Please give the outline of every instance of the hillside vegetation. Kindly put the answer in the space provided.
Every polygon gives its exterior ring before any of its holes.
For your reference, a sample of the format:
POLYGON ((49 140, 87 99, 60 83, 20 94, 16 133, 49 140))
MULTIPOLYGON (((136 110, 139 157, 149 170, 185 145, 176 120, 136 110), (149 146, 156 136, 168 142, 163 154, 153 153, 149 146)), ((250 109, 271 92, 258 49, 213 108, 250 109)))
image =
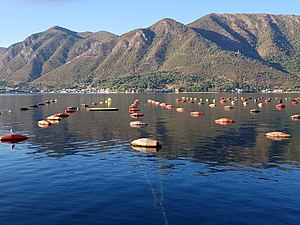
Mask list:
POLYGON ((114 88, 120 91, 130 89, 176 89, 192 91, 218 91, 239 88, 247 90, 259 91, 263 89, 274 89, 297 90, 300 86, 300 16, 290 15, 244 14, 209 14, 189 24, 185 25, 174 20, 166 18, 146 28, 133 30, 120 36, 104 31, 94 33, 90 32, 79 33, 60 27, 55 26, 45 31, 31 35, 22 42, 17 43, 7 48, 0 48, 0 83, 19 84, 61 86, 83 84, 114 88))

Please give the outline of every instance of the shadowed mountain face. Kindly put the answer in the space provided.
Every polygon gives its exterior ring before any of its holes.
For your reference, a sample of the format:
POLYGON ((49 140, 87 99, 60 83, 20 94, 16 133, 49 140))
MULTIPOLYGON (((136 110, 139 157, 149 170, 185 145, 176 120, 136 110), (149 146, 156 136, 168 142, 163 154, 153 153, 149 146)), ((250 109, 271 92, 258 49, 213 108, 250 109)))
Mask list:
POLYGON ((134 30, 120 36, 103 31, 94 33, 90 32, 77 33, 57 26, 43 32, 31 35, 22 42, 13 45, 7 48, 0 48, 0 81, 17 84, 22 83, 53 85, 92 83, 100 80, 134 75, 139 76, 145 76, 149 74, 170 73, 185 76, 200 76, 206 79, 214 78, 233 83, 254 84, 264 82, 266 87, 277 88, 282 88, 299 85, 300 63, 300 16, 287 15, 247 14, 210 14, 199 19, 192 23, 185 25, 171 19, 164 19, 147 28, 134 30))

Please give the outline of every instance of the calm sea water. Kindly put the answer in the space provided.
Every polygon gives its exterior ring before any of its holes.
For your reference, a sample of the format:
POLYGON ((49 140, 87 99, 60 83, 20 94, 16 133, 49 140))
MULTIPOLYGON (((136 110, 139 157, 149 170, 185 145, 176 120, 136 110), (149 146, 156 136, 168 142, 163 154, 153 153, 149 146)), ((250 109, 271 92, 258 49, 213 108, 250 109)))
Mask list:
POLYGON ((9 225, 22 224, 54 225, 69 224, 142 225, 151 224, 162 225, 205 224, 232 225, 257 224, 288 225, 300 224, 300 121, 292 121, 289 116, 300 113, 300 104, 292 106, 291 101, 300 94, 200 94, 159 94, 55 95, 0 95, 0 135, 7 134, 12 129, 17 133, 28 135, 30 139, 13 145, 5 143, 0 143, 0 223, 9 225), (82 108, 60 122, 47 128, 38 127, 37 122, 54 113, 63 112, 67 106, 78 106, 85 104, 97 103, 99 108, 107 105, 99 105, 99 101, 105 101, 108 97, 112 98, 112 106, 120 109, 116 112, 91 112, 82 108), (131 141, 142 137, 149 137, 157 140, 164 146, 157 152, 142 152, 130 147, 131 141), (139 108, 145 116, 138 119, 149 124, 148 126, 137 128, 130 127, 129 122, 135 120, 129 117, 128 106, 136 99, 141 99, 139 108), (148 98, 186 108, 186 112, 181 113, 148 104, 148 98), (290 140, 277 141, 266 138, 264 134, 271 131, 281 131, 294 135, 290 140), (272 99, 270 103, 264 103, 259 114, 251 114, 249 109, 258 108, 253 99, 262 96, 272 99), (226 98, 237 96, 238 100, 232 110, 224 110, 224 106, 231 103, 220 104, 218 99, 222 96, 226 98), (57 98, 58 102, 45 105, 19 112, 19 108, 46 101, 57 98), (234 119, 235 123, 225 126, 215 124, 214 119, 228 117, 234 119), (176 98, 203 98, 203 104, 184 102, 176 103, 176 98), (278 110, 274 107, 277 103, 276 97, 282 97, 286 108, 278 110), (197 118, 190 116, 189 111, 199 111, 205 114, 197 118), (243 106, 241 96, 250 98, 248 106, 243 106), (217 106, 213 109, 207 105, 217 98, 217 106))

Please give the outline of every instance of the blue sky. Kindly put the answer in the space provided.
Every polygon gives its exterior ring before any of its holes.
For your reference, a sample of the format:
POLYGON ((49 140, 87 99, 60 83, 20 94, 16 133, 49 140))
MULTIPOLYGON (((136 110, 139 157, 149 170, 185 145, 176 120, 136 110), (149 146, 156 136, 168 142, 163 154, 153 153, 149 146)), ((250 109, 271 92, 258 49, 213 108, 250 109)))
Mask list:
POLYGON ((291 14, 300 15, 300 7, 299 0, 151 0, 147 1, 141 0, 42 0, 0 0, 0 47, 7 47, 12 44, 23 40, 31 34, 44 31, 53 26, 57 25, 77 32, 90 31, 94 32, 104 30, 120 35, 136 28, 142 28, 147 27, 164 18, 172 18, 182 23, 187 24, 209 13, 259 13, 282 14, 291 14))

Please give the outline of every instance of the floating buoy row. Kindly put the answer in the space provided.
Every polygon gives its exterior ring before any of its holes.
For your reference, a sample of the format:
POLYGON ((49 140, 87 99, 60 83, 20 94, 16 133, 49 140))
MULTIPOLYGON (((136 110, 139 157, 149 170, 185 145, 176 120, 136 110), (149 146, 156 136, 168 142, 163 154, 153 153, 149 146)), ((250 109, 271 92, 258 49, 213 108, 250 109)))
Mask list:
MULTIPOLYGON (((237 97, 232 98, 228 97, 227 99, 221 97, 220 99, 220 103, 224 105, 227 101, 231 101, 231 105, 228 105, 224 106, 225 111, 226 110, 230 110, 234 108, 233 104, 234 105, 238 99, 237 97)), ((179 98, 176 99, 176 103, 178 104, 182 102, 187 102, 192 103, 199 100, 199 104, 204 104, 204 102, 202 102, 202 98, 188 98, 182 97, 181 99, 179 98)), ((226 125, 231 124, 235 122, 235 121, 229 118, 220 118, 215 120, 215 124, 226 125)), ((276 109, 280 110, 285 108, 286 106, 282 102, 282 98, 277 97, 276 100, 278 100, 278 104, 276 104, 276 109)), ((264 99, 266 98, 263 97, 259 97, 261 98, 256 98, 252 101, 256 102, 264 100, 265 104, 271 102, 271 98, 264 99)), ((165 105, 166 104, 162 104, 157 101, 149 99, 148 102, 149 103, 153 105, 158 106, 158 105, 164 107, 165 105)), ((249 103, 249 99, 253 99, 251 98, 247 98, 241 97, 242 103, 246 107, 249 103)), ((203 113, 197 112, 190 112, 190 116, 197 117, 203 115, 203 113)), ((275 137, 278 139, 284 140, 291 137, 288 133, 283 137, 275 137)), ((292 115, 290 118, 293 120, 300 120, 300 115, 292 115)), ((216 107, 216 98, 211 101, 214 102, 207 105, 210 107, 216 107)), ((250 110, 250 113, 255 114, 260 112, 260 110, 255 108, 250 110)), ((186 110, 185 108, 181 107, 177 107, 176 110, 178 112, 185 112, 186 110)), ((294 105, 298 104, 298 102, 300 98, 295 98, 297 99, 292 100, 292 104, 294 105)), ((263 107, 264 103, 260 102, 258 103, 257 104, 259 108, 263 107)), ((208 103, 209 101, 208 99, 204 100, 208 103)), ((270 137, 269 133, 267 136, 270 137)))
MULTIPOLYGON (((144 114, 140 112, 140 109, 138 108, 140 101, 141 100, 137 99, 129 106, 129 114, 130 112, 129 116, 132 118, 139 118, 144 116, 144 114)), ((133 121, 128 124, 132 127, 140 127, 148 124, 141 121, 133 121)))
MULTIPOLYGON (((162 103, 159 102, 151 99, 149 99, 148 102, 149 103, 155 106, 159 106, 163 108, 170 109, 177 108, 176 109, 176 111, 181 113, 186 111, 186 109, 182 107, 178 107, 176 108, 176 106, 172 104, 162 103)), ((194 117, 198 117, 202 115, 204 115, 205 114, 200 112, 194 111, 196 112, 190 112, 190 116, 194 117)), ((184 97, 181 99, 176 99, 176 101, 177 103, 182 102, 186 102, 186 99, 184 97)), ((189 103, 193 103, 193 99, 190 99, 189 103)), ((194 97, 194 101, 196 101, 199 99, 195 98, 194 97)))
MULTIPOLYGON (((159 106, 163 108, 170 109, 172 109, 176 107, 175 105, 170 104, 163 102, 162 103, 151 99, 150 98, 147 102, 150 104, 152 104, 154 106, 159 106)), ((180 99, 175 100, 178 102, 182 100, 180 99)))
MULTIPOLYGON (((158 151, 161 146, 158 141, 148 138, 141 138, 131 142, 131 147, 136 150, 141 152, 148 153, 153 153, 158 151)), ((143 114, 142 114, 138 108, 140 101, 141 100, 136 99, 129 107, 129 112, 130 117, 135 118, 141 117, 145 115, 143 114)), ((147 123, 140 121, 136 120, 138 121, 132 121, 129 123, 130 127, 139 128, 148 125, 147 123)), ((153 104, 160 105, 157 103, 153 102, 153 104)))
POLYGON ((78 108, 73 106, 68 106, 63 113, 57 113, 49 116, 45 119, 38 121, 38 126, 43 128, 48 127, 53 124, 58 124, 62 118, 70 117, 69 116, 70 114, 75 112, 79 109, 78 108))
MULTIPOLYGON (((46 100, 46 101, 35 104, 30 105, 31 108, 38 108, 40 104, 41 106, 43 105, 57 102, 59 100, 55 99, 51 99, 53 100, 46 100)), ((24 111, 31 110, 27 107, 23 107, 19 108, 20 111, 24 111)))

